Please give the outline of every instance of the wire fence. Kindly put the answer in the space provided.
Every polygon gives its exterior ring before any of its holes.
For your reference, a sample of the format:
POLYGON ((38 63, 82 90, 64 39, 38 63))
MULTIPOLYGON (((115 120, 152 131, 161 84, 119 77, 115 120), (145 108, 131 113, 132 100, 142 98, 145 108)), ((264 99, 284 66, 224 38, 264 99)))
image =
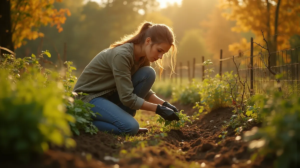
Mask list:
MULTIPOLYGON (((265 94, 267 89, 276 86, 280 86, 285 95, 296 94, 300 94, 300 84, 299 80, 300 76, 299 71, 300 47, 291 48, 270 53, 262 48, 251 38, 251 48, 244 51, 240 51, 238 55, 223 58, 222 51, 220 49, 219 71, 217 72, 221 77, 226 72, 233 72, 233 74, 239 74, 243 82, 246 82, 247 88, 247 94, 265 94), (254 50, 254 45, 256 45, 256 50, 254 50)), ((162 74, 160 79, 165 80, 168 78, 175 84, 181 84, 183 79, 188 79, 190 82, 196 78, 204 80, 205 76, 205 69, 209 68, 203 64, 204 60, 204 56, 200 56, 201 63, 196 64, 196 57, 191 61, 187 61, 185 64, 181 62, 175 67, 175 74, 170 77, 166 74, 170 74, 170 68, 167 68, 162 74)))

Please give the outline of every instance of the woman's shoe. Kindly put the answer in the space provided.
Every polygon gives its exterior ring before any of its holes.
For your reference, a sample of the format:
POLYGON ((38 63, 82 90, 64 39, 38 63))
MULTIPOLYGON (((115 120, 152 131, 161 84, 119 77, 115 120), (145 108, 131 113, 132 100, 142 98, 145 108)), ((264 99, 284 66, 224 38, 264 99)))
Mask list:
POLYGON ((135 135, 144 134, 148 132, 148 129, 146 128, 139 128, 138 133, 135 135))

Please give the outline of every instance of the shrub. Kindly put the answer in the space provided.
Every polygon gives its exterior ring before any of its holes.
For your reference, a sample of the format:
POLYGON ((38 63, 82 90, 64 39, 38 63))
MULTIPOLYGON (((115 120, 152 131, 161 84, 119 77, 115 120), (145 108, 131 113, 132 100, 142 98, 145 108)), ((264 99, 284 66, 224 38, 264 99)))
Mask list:
MULTIPOLYGON (((76 68, 72 66, 72 62, 65 62, 66 68, 66 72, 63 80, 63 84, 65 89, 65 104, 67 109, 67 113, 72 115, 75 119, 76 123, 69 122, 71 129, 76 135, 80 135, 80 130, 90 134, 95 134, 98 132, 98 128, 92 123, 92 117, 96 117, 97 114, 92 111, 91 108, 95 106, 94 105, 84 102, 83 101, 79 99, 75 99, 75 100, 72 98, 77 96, 77 93, 73 92, 72 91, 75 83, 77 79, 76 77, 72 75, 72 71, 77 69, 76 68)), ((100 115, 99 112, 98 115, 100 115)))
POLYGON ((172 100, 173 102, 177 102, 177 101, 184 105, 191 104, 195 104, 195 103, 200 101, 200 97, 201 95, 199 93, 200 89, 200 85, 197 81, 193 80, 192 83, 184 87, 180 87, 174 88, 173 93, 172 100))
POLYGON ((225 83, 226 82, 220 80, 220 76, 218 75, 217 74, 214 78, 210 77, 207 77, 202 83, 201 88, 200 86, 201 101, 200 103, 204 105, 204 110, 205 108, 208 112, 215 109, 222 107, 229 107, 232 103, 230 96, 230 94, 226 91, 229 90, 229 85, 225 83))
POLYGON ((153 85, 152 89, 156 94, 164 97, 165 98, 170 98, 172 95, 172 91, 173 87, 171 83, 165 82, 166 83, 157 82, 153 85))
MULTIPOLYGON (((72 91, 77 79, 76 76, 72 75, 72 71, 77 69, 72 65, 73 63, 69 61, 65 62, 65 68, 61 69, 59 74, 51 70, 41 66, 39 62, 43 58, 43 54, 51 58, 51 54, 47 51, 43 51, 41 55, 36 56, 32 53, 31 57, 19 58, 16 59, 13 55, 3 55, 3 57, 0 57, 0 62, 1 68, 6 69, 14 77, 13 81, 17 80, 25 74, 30 75, 33 77, 37 74, 41 74, 44 78, 44 84, 54 82, 58 82, 59 84, 63 84, 64 90, 60 95, 64 98, 63 103, 67 109, 67 113, 72 115, 75 119, 75 123, 69 122, 72 131, 77 135, 79 135, 81 130, 91 134, 96 134, 98 130, 92 123, 92 117, 97 115, 90 110, 93 106, 92 104, 86 103, 81 100, 74 100, 74 94, 72 91), (28 69, 35 70, 35 74, 28 71, 28 69)), ((48 64, 54 64, 49 61, 46 61, 48 64)))
POLYGON ((272 155, 278 156, 275 162, 275 166, 279 168, 286 167, 296 167, 297 164, 299 164, 299 156, 300 150, 299 146, 300 138, 300 134, 297 133, 300 132, 300 97, 296 96, 292 96, 288 99, 284 98, 282 93, 278 92, 272 92, 268 91, 266 95, 259 95, 255 97, 258 104, 261 109, 261 113, 257 113, 263 118, 263 127, 258 129, 256 127, 249 131, 244 134, 246 140, 250 141, 249 147, 252 149, 257 148, 259 149, 257 154, 265 156, 272 155))
POLYGON ((62 83, 47 80, 44 75, 40 74, 36 69, 28 68, 27 70, 29 73, 24 74, 16 79, 14 75, 9 75, 8 70, 0 69, 0 79, 1 83, 0 88, 0 155, 4 156, 12 156, 24 161, 29 159, 32 153, 42 153, 48 149, 48 142, 57 145, 65 145, 68 147, 75 146, 75 141, 69 137, 71 137, 71 133, 68 122, 74 122, 74 118, 70 115, 64 112, 63 99, 63 90, 62 83))

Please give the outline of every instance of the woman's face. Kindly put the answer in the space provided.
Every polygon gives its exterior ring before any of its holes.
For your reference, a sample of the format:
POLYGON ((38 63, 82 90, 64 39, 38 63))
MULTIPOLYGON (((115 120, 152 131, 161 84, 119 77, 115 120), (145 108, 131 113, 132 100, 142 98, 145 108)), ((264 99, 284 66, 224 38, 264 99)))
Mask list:
POLYGON ((158 59, 162 59, 163 55, 167 52, 168 52, 171 47, 171 45, 167 43, 153 44, 151 40, 152 39, 148 37, 145 42, 145 50, 146 56, 149 61, 150 62, 154 62, 158 60, 158 59))

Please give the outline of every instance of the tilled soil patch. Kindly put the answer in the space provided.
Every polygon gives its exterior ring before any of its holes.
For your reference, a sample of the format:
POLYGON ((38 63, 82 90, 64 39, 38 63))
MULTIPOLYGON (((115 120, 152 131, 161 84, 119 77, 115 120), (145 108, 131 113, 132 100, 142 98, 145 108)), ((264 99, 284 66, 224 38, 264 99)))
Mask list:
MULTIPOLYGON (((229 121, 232 114, 232 108, 221 108, 204 115, 200 116, 198 120, 193 123, 178 130, 172 130, 165 136, 158 131, 138 137, 142 140, 126 141, 126 137, 116 136, 111 134, 100 132, 96 135, 83 134, 74 138, 77 143, 76 149, 54 148, 42 156, 27 164, 23 164, 6 161, 3 167, 31 167, 35 168, 40 167, 54 168, 64 167, 68 168, 97 167, 115 167, 113 168, 122 167, 142 167, 146 165, 153 168, 162 167, 168 168, 169 166, 178 167, 246 167, 244 168, 272 167, 273 159, 267 159, 259 158, 254 161, 250 161, 251 154, 248 150, 247 143, 241 140, 237 139, 233 129, 227 129, 228 133, 223 140, 218 136, 222 134, 222 127, 225 121, 229 121)), ((182 106, 176 105, 180 109, 184 109, 189 115, 195 110, 190 106, 182 106)), ((153 129, 150 125, 148 129, 153 129)))

